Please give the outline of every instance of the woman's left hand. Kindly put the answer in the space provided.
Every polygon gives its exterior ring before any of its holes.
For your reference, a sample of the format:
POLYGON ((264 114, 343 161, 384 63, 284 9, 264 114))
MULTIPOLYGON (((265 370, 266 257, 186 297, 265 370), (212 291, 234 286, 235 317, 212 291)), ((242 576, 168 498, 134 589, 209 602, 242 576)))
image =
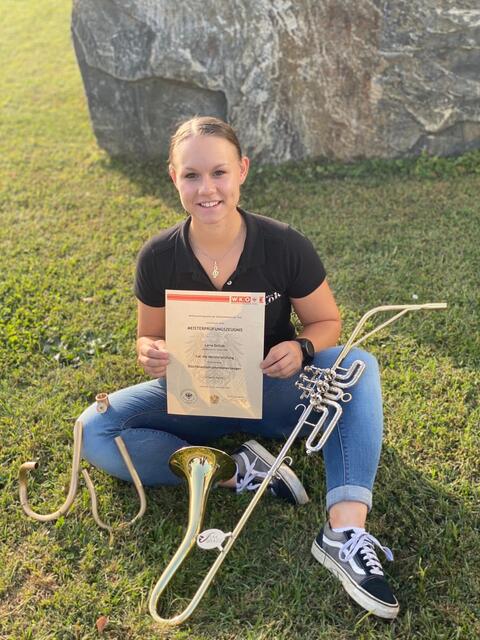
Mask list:
POLYGON ((264 374, 270 377, 281 378, 286 378, 290 377, 299 371, 302 365, 303 359, 302 351, 299 343, 293 340, 282 342, 272 347, 264 360, 260 365, 264 374))

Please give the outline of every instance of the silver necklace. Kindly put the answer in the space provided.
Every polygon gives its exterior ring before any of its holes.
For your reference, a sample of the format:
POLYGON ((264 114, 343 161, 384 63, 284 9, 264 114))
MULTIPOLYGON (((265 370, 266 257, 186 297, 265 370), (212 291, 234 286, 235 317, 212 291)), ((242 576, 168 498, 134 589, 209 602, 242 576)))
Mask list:
POLYGON ((243 225, 241 231, 228 250, 222 256, 218 258, 214 258, 204 251, 197 246, 194 246, 192 242, 190 236, 190 243, 195 253, 197 252, 203 255, 213 262, 213 267, 211 273, 212 278, 216 280, 220 274, 218 263, 224 260, 230 253, 234 249, 238 242, 239 238, 241 238, 243 242, 246 233, 243 225))

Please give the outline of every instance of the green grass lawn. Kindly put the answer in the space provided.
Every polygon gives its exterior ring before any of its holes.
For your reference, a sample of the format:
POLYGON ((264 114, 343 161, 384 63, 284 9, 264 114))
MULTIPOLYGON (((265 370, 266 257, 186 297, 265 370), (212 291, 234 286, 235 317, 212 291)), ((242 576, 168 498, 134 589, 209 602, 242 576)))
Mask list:
MULTIPOLYGON (((344 340, 363 312, 378 304, 447 301, 448 310, 411 314, 367 344, 382 366, 385 409, 385 442, 368 529, 395 552, 395 562, 386 566, 402 606, 399 618, 391 625, 365 615, 310 555, 310 544, 324 518, 324 484, 321 458, 306 458, 301 442, 293 447, 294 467, 309 489, 313 502, 297 511, 267 496, 254 513, 203 602, 186 625, 166 637, 197 640, 226 639, 474 639, 480 637, 479 466, 480 259, 480 152, 456 160, 420 158, 416 161, 364 162, 346 167, 312 162, 253 170, 243 192, 242 203, 248 209, 292 223, 311 237, 324 261, 344 318, 344 340)), ((33 505, 43 513, 58 508, 68 484, 74 419, 99 391, 111 391, 144 379, 134 360, 135 304, 131 286, 136 254, 144 240, 183 216, 164 166, 139 166, 111 159, 96 146, 69 35, 69 2, 5 0, 1 3, 0 240, 0 638, 43 640, 91 639, 100 637, 94 622, 102 615, 109 616, 104 638, 149 640, 162 635, 147 613, 149 592, 178 545, 188 516, 185 489, 147 489, 148 513, 109 548, 108 537, 91 518, 88 494, 83 484, 70 514, 46 525, 26 518, 19 505, 17 476, 20 463, 35 458, 41 463, 29 485, 33 505)), ((132 487, 94 470, 102 517, 113 523, 133 516, 138 506, 132 487)), ((219 491, 211 494, 206 525, 229 529, 235 524, 250 498, 219 491)), ((212 556, 194 552, 165 598, 180 608, 210 564, 212 556)), ((242 439, 241 435, 218 443, 230 452, 242 439)))

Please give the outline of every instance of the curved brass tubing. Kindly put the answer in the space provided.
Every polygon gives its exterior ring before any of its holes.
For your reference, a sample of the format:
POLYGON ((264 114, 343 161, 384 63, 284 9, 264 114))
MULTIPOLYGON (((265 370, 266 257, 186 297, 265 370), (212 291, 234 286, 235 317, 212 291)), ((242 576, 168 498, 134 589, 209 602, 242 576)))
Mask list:
MULTIPOLYGON (((39 467, 37 461, 29 461, 22 464, 19 471, 19 487, 20 503, 26 515, 36 520, 43 522, 55 520, 69 511, 77 493, 81 454, 83 427, 81 421, 77 420, 74 427, 74 434, 73 455, 69 490, 64 503, 55 511, 48 514, 41 514, 33 510, 29 504, 27 492, 27 482, 28 472, 39 467)), ((143 486, 126 448, 122 438, 117 435, 115 442, 133 480, 140 502, 140 507, 136 516, 131 520, 119 524, 114 528, 121 529, 131 525, 145 513, 146 507, 146 499, 143 486)), ((112 539, 113 528, 102 521, 98 514, 97 500, 93 483, 86 469, 81 469, 90 495, 92 506, 92 515, 98 526, 109 531, 112 539)))
POLYGON ((170 581, 194 546, 201 528, 205 511, 208 494, 214 482, 231 478, 236 470, 235 462, 229 455, 218 449, 200 446, 187 446, 173 453, 169 461, 170 468, 177 476, 186 478, 189 489, 189 513, 187 529, 180 546, 154 587, 149 600, 149 612, 155 621, 165 626, 175 626, 185 621, 196 606, 199 598, 185 610, 173 618, 163 618, 157 613, 158 601, 170 581))
POLYGON ((97 499, 93 483, 87 470, 82 468, 82 473, 88 490, 90 495, 91 501, 92 516, 99 527, 107 530, 110 534, 110 543, 112 541, 114 529, 119 530, 130 526, 144 514, 146 509, 146 499, 142 483, 135 468, 126 448, 124 441, 120 436, 116 436, 115 442, 130 473, 140 501, 140 507, 138 512, 134 518, 129 521, 123 522, 113 527, 108 525, 101 520, 98 514, 97 499))
POLYGON ((45 522, 54 520, 67 513, 71 506, 75 498, 78 487, 78 471, 80 463, 82 434, 83 424, 77 420, 74 427, 74 435, 73 456, 71 472, 70 487, 66 499, 62 506, 55 511, 48 514, 41 514, 36 512, 30 507, 27 494, 27 477, 29 471, 38 468, 38 461, 29 461, 22 464, 19 471, 19 492, 21 505, 26 515, 34 519, 45 522))

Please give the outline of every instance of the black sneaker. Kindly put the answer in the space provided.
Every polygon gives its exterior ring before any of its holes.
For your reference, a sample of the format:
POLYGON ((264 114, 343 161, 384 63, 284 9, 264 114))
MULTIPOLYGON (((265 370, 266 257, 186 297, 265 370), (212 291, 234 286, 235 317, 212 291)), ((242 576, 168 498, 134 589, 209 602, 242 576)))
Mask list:
POLYGON ((377 616, 388 619, 392 619, 396 617, 399 611, 399 604, 392 591, 384 575, 382 567, 374 549, 375 545, 383 550, 388 560, 393 560, 392 552, 388 548, 381 545, 378 540, 361 528, 352 528, 342 532, 334 532, 327 523, 313 542, 311 549, 313 556, 339 579, 347 593, 362 607, 377 616))
MULTIPOLYGON (((242 445, 232 456, 237 465, 237 481, 236 488, 237 494, 246 490, 256 490, 260 485, 275 461, 274 457, 262 446, 254 440, 250 440, 242 445)), ((303 505, 309 501, 308 495, 299 479, 287 464, 282 463, 279 468, 269 487, 271 493, 295 505, 303 505)))

